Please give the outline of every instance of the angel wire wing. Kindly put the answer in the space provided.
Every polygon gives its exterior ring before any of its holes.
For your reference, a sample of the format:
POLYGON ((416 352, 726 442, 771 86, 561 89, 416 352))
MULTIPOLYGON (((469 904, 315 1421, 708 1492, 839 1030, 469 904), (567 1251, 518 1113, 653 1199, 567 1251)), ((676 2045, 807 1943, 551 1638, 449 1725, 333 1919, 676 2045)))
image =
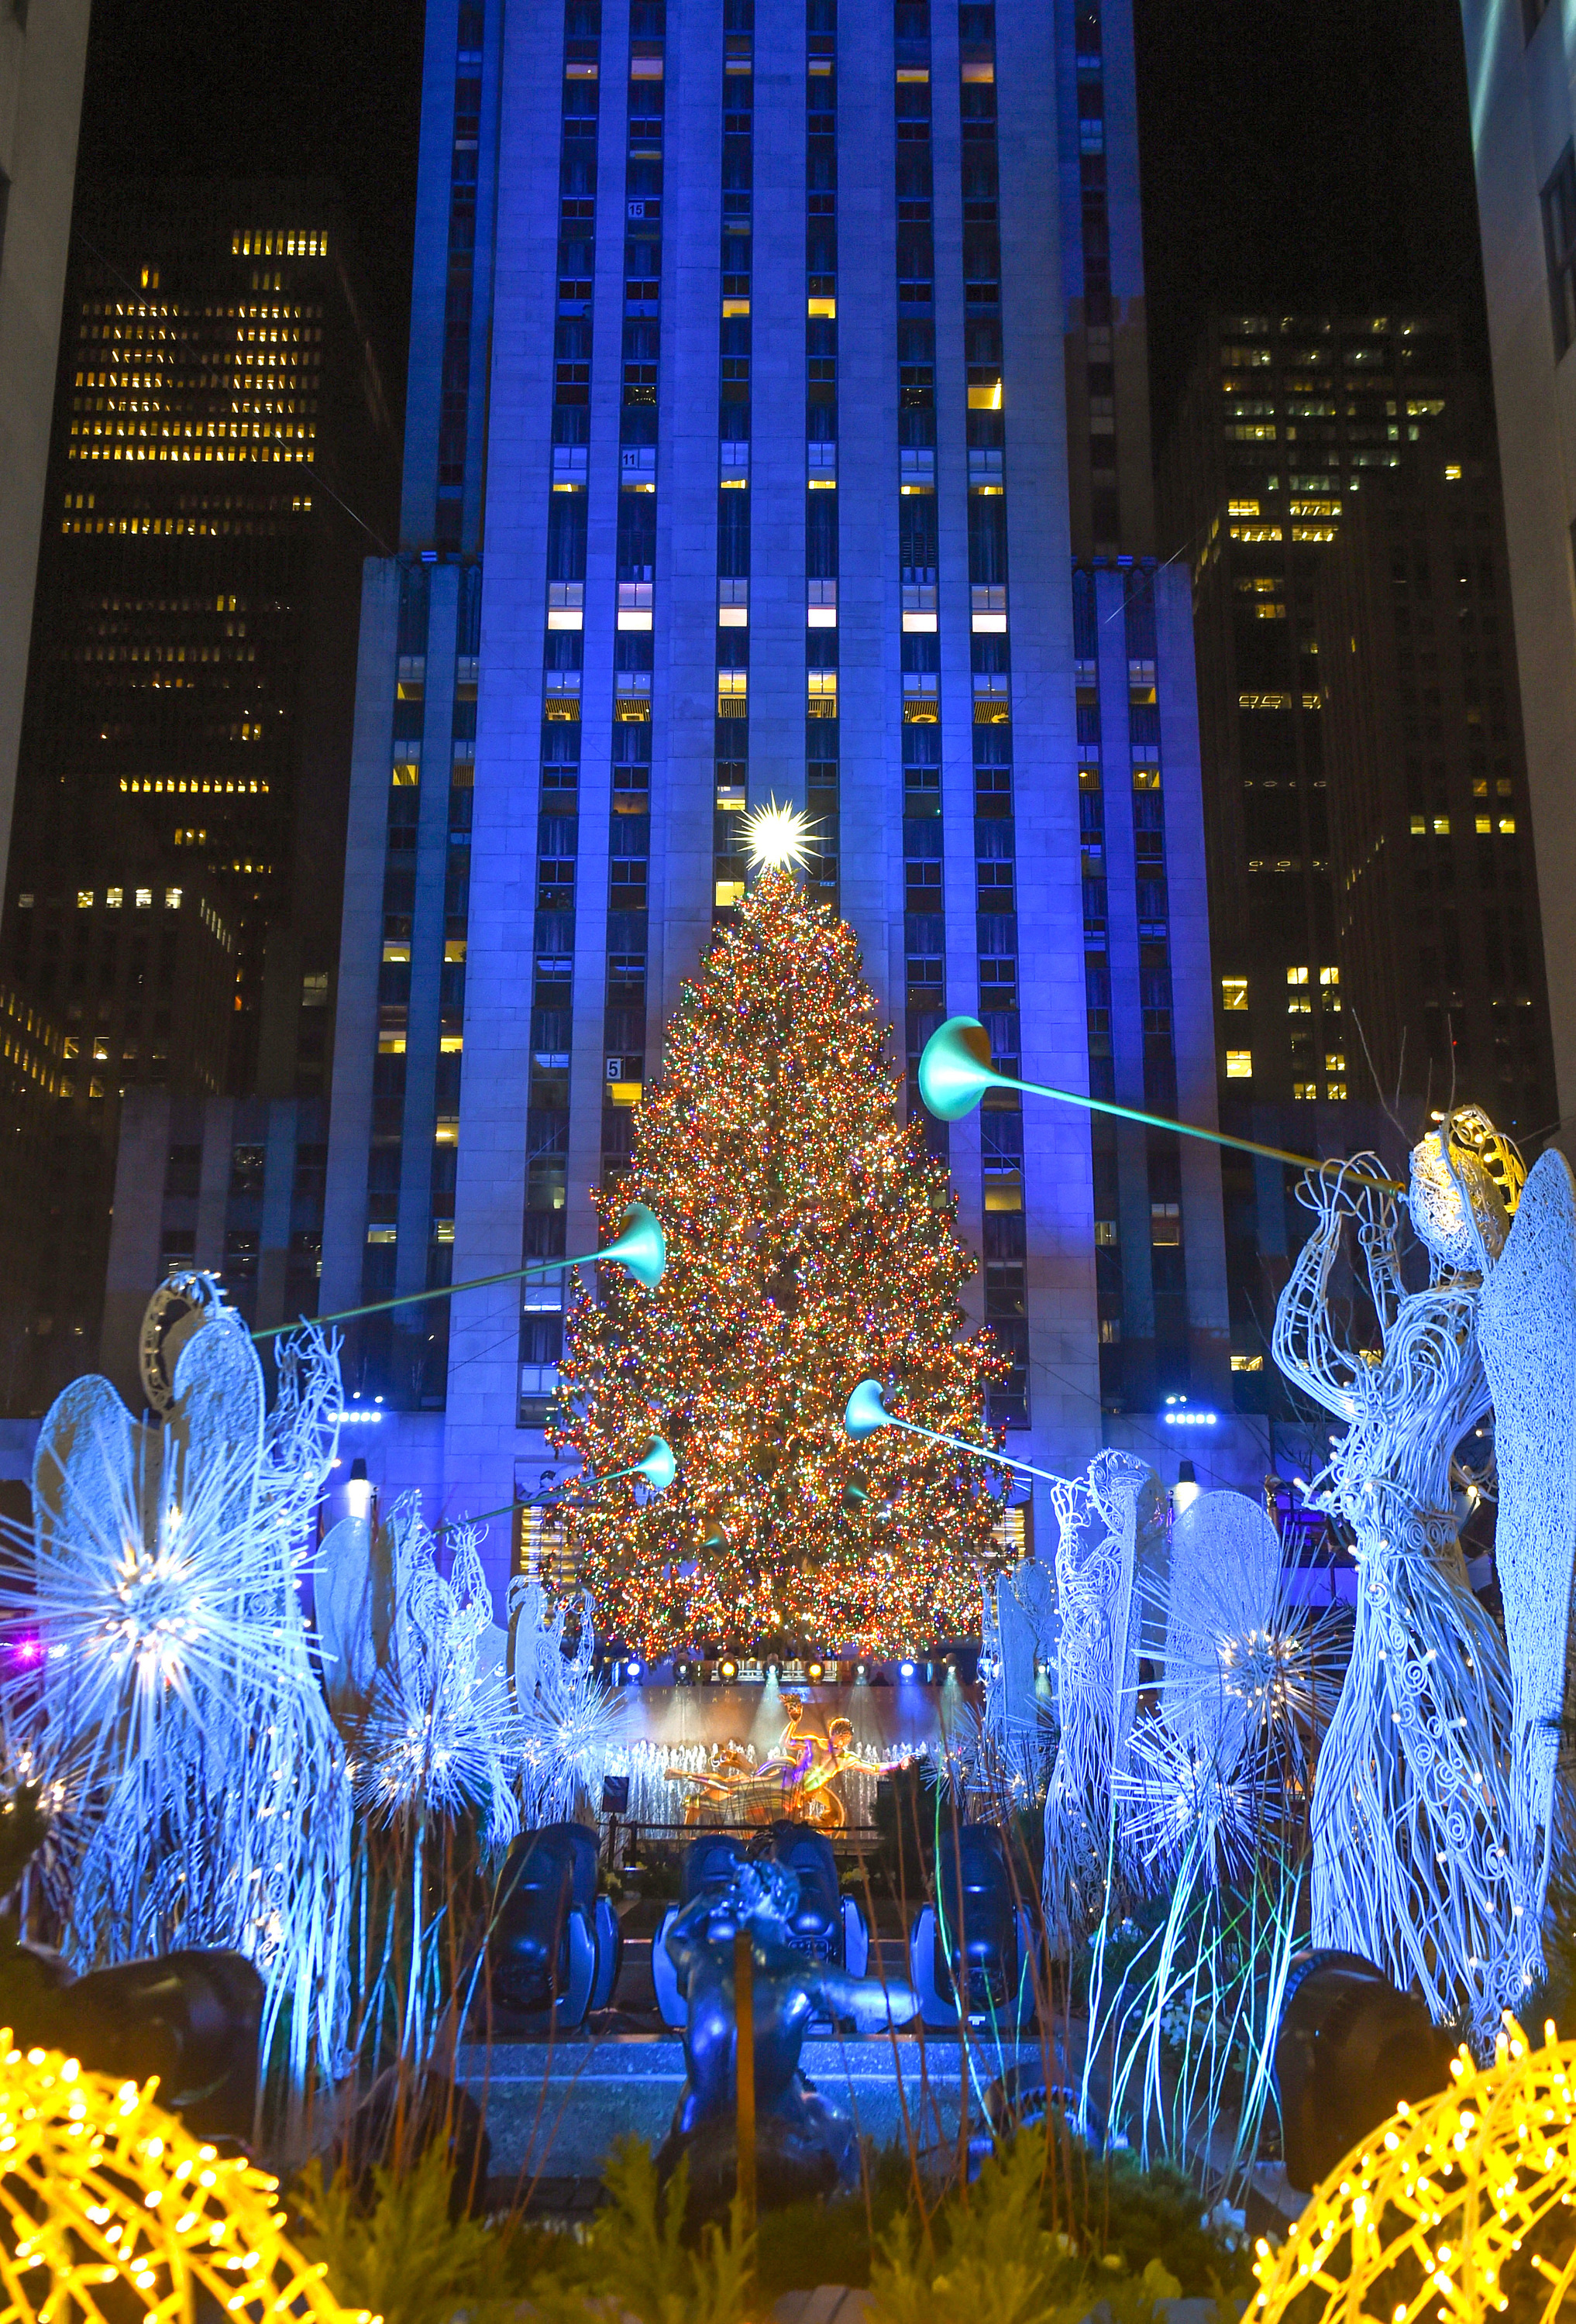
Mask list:
POLYGON ((1498 1493, 1496 1556, 1515 1691, 1516 1796, 1528 1837, 1542 1849, 1544 1879, 1568 1648, 1573 1550, 1576 1546, 1576 1182, 1562 1154, 1550 1148, 1528 1175, 1504 1251, 1486 1280, 1479 1308, 1479 1342, 1494 1406, 1498 1493))

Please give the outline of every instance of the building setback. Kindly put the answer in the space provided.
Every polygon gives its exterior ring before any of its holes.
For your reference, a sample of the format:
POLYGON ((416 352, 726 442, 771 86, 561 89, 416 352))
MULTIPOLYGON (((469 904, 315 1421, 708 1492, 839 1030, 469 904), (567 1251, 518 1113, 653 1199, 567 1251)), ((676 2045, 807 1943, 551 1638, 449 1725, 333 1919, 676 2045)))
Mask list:
MULTIPOLYGON (((813 0, 539 0, 522 9, 435 0, 428 16, 401 553, 365 570, 319 1287, 323 1312, 505 1271, 594 1241, 590 1189, 628 1167, 631 1121, 682 980, 742 894, 742 810, 777 797, 818 819, 814 889, 849 918, 909 1065, 945 1013, 982 1016, 999 1057, 1030 1078, 1203 1122, 1214 1118, 1212 1007, 1187 579, 1152 557, 1130 25, 1125 6, 843 5, 813 0)), ((1014 1359, 995 1410, 1028 1458, 1077 1466, 1109 1435, 1167 1462, 1163 1397, 1221 1398, 1227 1337, 1219 1171, 1207 1146, 1032 1102, 930 1133, 951 1164, 963 1231, 984 1262, 972 1296, 1014 1359)), ((348 1389, 388 1416, 366 1442, 384 1492, 418 1481, 446 1511, 505 1504, 539 1470, 563 1330, 560 1289, 502 1286, 351 1327, 348 1389)), ((211 1106, 168 1137, 202 1185, 231 1183, 235 1120, 211 1106)), ((292 1172, 284 1127, 269 1118, 260 1209, 282 1232, 292 1172)), ((186 1194, 143 1197, 139 1250, 164 1250, 186 1194)))
POLYGON ((1576 858, 1576 794, 1570 780, 1576 750, 1576 369, 1570 354, 1576 338, 1576 63, 1565 13, 1544 0, 1522 0, 1518 7, 1461 0, 1531 816, 1544 873, 1542 923, 1559 1101, 1548 1111, 1562 1116, 1562 1142, 1570 1152, 1569 1117, 1576 1103, 1576 885, 1563 872, 1576 858))

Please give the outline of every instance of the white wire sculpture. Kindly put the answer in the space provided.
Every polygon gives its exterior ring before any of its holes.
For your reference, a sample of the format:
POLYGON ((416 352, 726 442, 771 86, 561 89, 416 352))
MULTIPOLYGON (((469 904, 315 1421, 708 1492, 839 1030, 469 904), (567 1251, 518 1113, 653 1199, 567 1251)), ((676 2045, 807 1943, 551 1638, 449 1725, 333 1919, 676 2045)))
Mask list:
POLYGON ((1133 1454, 1109 1450, 1097 1453, 1082 1479, 1057 1481, 1051 1489, 1060 1529, 1055 1565, 1060 1612, 1059 1694, 1061 1733, 1046 1800, 1044 1880, 1046 1916, 1054 1944, 1064 1951, 1075 1942, 1102 1906, 1111 1839, 1112 1779, 1124 1766, 1136 1696, 1137 1649, 1132 1618, 1141 1511, 1151 1521, 1158 1491, 1154 1472, 1133 1454))
POLYGON ((0 1623, 14 1637, 37 1639, 43 1677, 32 1744, 42 1769, 70 1768, 83 1812, 62 1948, 78 1969, 191 1945, 235 1947, 254 1960, 265 1976, 264 2053, 285 2021, 290 2076, 298 2089, 313 2058, 339 2070, 350 1803, 343 1755, 311 1666, 297 1586, 309 1516, 335 1454, 340 1397, 336 1347, 309 1325, 276 1342, 281 1389, 269 1415, 256 1349, 211 1277, 193 1274, 161 1286, 144 1317, 142 1370, 152 1416, 136 1423, 107 1380, 87 1376, 66 1388, 41 1425, 33 1468, 33 1529, 10 1534, 0 1575, 0 1623))
POLYGON ((1172 1526, 1170 1578, 1164 1606, 1154 1609, 1165 1636, 1160 1714, 1175 1737, 1220 1739, 1233 1758, 1247 1738, 1251 1665, 1274 1655, 1275 1613, 1280 1585, 1281 1544, 1263 1508, 1242 1494, 1231 1491, 1203 1491, 1176 1514, 1172 1526))
POLYGON ((523 1818, 527 1830, 572 1818, 585 1803, 596 1804, 624 1705, 594 1674, 594 1603, 589 1592, 581 1592, 578 1635, 572 1652, 565 1653, 565 1638, 573 1608, 567 1600, 554 1609, 539 1578, 535 1573, 513 1578, 509 1588, 508 1669, 520 1738, 520 1767, 523 1818))
POLYGON ((468 1810, 475 1814, 483 1847, 489 1855, 499 1855, 521 1829, 513 1785, 520 1737, 502 1674, 479 1665, 478 1646, 491 1621, 491 1604, 473 1528, 455 1528, 451 1576, 438 1572, 436 1539, 423 1519, 419 1492, 397 1500, 385 1528, 393 1592, 388 1649, 381 1655, 364 1708, 353 1722, 356 1799, 382 1821, 456 1820, 468 1810))
POLYGON ((1569 1676, 1576 1667, 1571 1637, 1572 1552, 1576 1543, 1576 1184, 1563 1155, 1552 1148, 1536 1161, 1525 1181, 1502 1250, 1475 1229, 1485 1278, 1479 1304, 1479 1337, 1494 1408, 1498 1504, 1495 1552, 1513 1683, 1513 1799, 1518 1858, 1531 1871, 1530 1917, 1541 1928, 1562 1802, 1556 1795, 1557 1757, 1569 1676))
POLYGON ((1037 1799, 1046 1780, 1050 1724, 1039 1681, 1039 1665, 1055 1663, 1055 1605, 1046 1569, 1025 1558, 1010 1575, 986 1576, 982 1582, 982 1675, 983 1679, 983 1735, 988 1756, 1018 1796, 1037 1799))
MULTIPOLYGON (((1517 2002, 1540 1958, 1535 1881, 1511 1779, 1512 1683, 1504 1642, 1468 1586, 1449 1481, 1451 1453, 1490 1403, 1476 1329, 1484 1262, 1505 1245, 1506 1207, 1482 1157, 1494 1135, 1484 1116, 1463 1109, 1414 1149, 1408 1209, 1431 1260, 1427 1287, 1409 1293, 1403 1283, 1399 1205, 1371 1154, 1305 1176, 1300 1195, 1316 1222, 1277 1304, 1273 1351, 1285 1374, 1347 1426, 1313 1491, 1351 1530, 1359 1578, 1351 1659, 1319 1759, 1313 1801, 1313 1942, 1365 1954, 1404 1988, 1415 1985, 1439 2020, 1464 2008, 1476 2038, 1488 2040, 1502 2009, 1517 2002), (1380 1345, 1368 1351, 1341 1344, 1334 1312, 1350 1225, 1354 1231, 1380 1345)), ((1535 1424, 1569 1428, 1569 1387, 1563 1416, 1543 1411, 1535 1424)))

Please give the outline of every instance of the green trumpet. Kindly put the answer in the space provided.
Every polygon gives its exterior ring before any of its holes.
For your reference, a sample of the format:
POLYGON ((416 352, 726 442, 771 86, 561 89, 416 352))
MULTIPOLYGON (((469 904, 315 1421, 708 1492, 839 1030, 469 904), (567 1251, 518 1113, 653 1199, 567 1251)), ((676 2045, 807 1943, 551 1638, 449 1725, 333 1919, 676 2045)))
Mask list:
MULTIPOLYGON (((643 1476, 656 1492, 663 1492, 672 1484, 677 1470, 675 1455, 666 1439, 654 1435, 641 1460, 604 1478, 587 1477, 585 1481, 590 1490, 634 1474, 643 1476)), ((472 1517, 458 1517, 434 1528, 435 1536, 502 1515, 510 1514, 532 1505, 517 1500, 472 1517)))
MULTIPOLYGON (((989 1035, 978 1019, 958 1015, 945 1021, 926 1043, 917 1069, 921 1100, 935 1117, 951 1123, 976 1109, 986 1092, 993 1088, 1014 1089, 1252 1154, 1296 1167, 1318 1171, 1325 1166, 1315 1158, 1052 1086, 1031 1084, 999 1072, 992 1065, 989 1035)), ((1406 1191, 1395 1180, 1365 1177, 1364 1181, 1397 1192, 1406 1191)))
POLYGON ((860 1380, 847 1400, 844 1416, 845 1432, 854 1442, 862 1442, 886 1426, 897 1427, 927 1441, 963 1452, 1000 1466, 1054 1483, 1063 1481, 1054 1474, 987 1447, 926 1428, 892 1414, 885 1407, 881 1383, 872 1377, 860 1380))
MULTIPOLYGON (((614 1241, 601 1250, 560 1259, 532 1262, 520 1268, 452 1285, 410 1293, 308 1320, 323 1326, 406 1306, 451 1297, 460 1293, 592 1264, 618 1263, 647 1288, 656 1288, 666 1268, 666 1240, 660 1222, 648 1206, 637 1202, 626 1206, 621 1221, 622 1232, 614 1241)), ((252 1334, 253 1341, 263 1341, 299 1328, 299 1321, 265 1328, 252 1334)))

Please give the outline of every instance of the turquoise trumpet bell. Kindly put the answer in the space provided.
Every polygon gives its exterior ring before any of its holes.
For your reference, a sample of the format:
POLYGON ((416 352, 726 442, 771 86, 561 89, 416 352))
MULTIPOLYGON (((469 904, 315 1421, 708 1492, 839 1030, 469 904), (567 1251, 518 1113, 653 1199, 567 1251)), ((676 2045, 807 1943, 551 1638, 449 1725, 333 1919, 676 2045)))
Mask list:
POLYGON ((642 1457, 633 1466, 631 1473, 642 1475, 656 1493, 665 1492, 673 1482, 677 1472, 677 1463, 672 1449, 664 1437, 654 1436, 642 1457))
POLYGON ((845 1406, 844 1423, 846 1434, 855 1441, 862 1441, 885 1427, 896 1424, 884 1406, 881 1383, 874 1378, 867 1378, 857 1383, 845 1406))
POLYGON ((647 1288, 654 1288, 661 1281, 666 1267, 666 1240, 660 1222, 648 1205, 632 1202, 622 1213, 622 1231, 613 1243, 595 1254, 598 1265, 616 1260, 647 1288))
POLYGON ((934 1116, 947 1122, 960 1119, 976 1108, 987 1090, 999 1084, 1002 1078, 991 1067, 990 1038, 982 1023, 972 1018, 958 1015, 945 1021, 931 1037, 922 1054, 917 1072, 921 1098, 934 1116))

